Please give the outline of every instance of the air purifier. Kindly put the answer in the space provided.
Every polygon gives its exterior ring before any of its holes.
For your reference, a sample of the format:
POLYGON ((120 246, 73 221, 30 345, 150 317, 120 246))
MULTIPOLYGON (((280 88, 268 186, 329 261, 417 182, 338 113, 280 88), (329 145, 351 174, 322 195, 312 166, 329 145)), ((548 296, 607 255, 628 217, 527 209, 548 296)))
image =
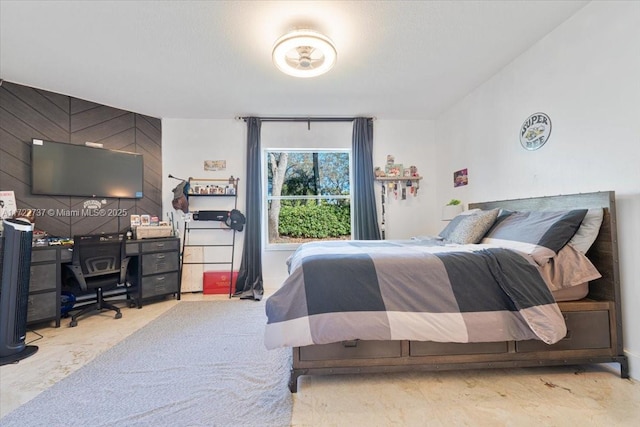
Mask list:
POLYGON ((26 221, 15 219, 4 219, 2 239, 0 246, 0 274, 1 278, 0 291, 0 365, 15 363, 33 354, 38 350, 38 346, 27 346, 25 342, 26 338, 26 330, 32 242, 33 225, 26 221))

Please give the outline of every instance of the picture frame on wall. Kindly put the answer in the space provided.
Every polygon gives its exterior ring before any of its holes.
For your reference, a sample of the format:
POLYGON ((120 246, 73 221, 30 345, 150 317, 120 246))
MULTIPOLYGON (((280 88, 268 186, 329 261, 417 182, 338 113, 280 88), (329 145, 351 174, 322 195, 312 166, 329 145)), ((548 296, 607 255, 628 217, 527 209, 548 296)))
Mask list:
POLYGON ((226 170, 226 160, 205 160, 204 163, 204 170, 207 171, 222 171, 226 170))
POLYGON ((467 168, 466 168, 454 172, 453 177, 453 181, 454 187, 458 187, 463 186, 468 184, 468 173, 467 168))

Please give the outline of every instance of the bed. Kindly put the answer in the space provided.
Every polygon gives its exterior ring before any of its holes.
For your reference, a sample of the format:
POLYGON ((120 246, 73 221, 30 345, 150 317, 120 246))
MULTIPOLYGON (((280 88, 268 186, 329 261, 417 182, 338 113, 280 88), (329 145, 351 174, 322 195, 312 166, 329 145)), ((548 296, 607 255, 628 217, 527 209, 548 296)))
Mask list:
POLYGON ((615 202, 615 192, 608 191, 469 204, 474 227, 459 227, 471 222, 461 214, 442 233, 447 239, 413 239, 409 241, 359 241, 303 245, 289 260, 290 275, 280 289, 266 301, 267 319, 265 342, 267 348, 292 347, 293 357, 289 388, 295 393, 300 375, 312 375, 569 365, 615 362, 619 364, 621 377, 628 378, 627 360, 623 352, 615 202), (584 251, 593 270, 577 286, 553 288, 548 265, 560 266, 560 259, 570 248, 572 257, 584 251), (588 231, 587 218, 591 212, 600 212, 598 227, 588 231), (581 250, 577 239, 585 230, 594 237, 581 250), (539 230, 541 221, 549 222, 548 229, 539 230), (526 238, 512 238, 515 230, 517 235, 528 234, 526 238))

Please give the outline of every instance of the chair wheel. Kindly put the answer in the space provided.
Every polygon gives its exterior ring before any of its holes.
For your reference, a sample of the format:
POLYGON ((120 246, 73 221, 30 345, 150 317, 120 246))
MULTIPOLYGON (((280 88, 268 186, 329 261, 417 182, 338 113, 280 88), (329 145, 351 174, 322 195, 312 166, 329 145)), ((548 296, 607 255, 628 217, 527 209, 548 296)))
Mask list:
POLYGON ((118 312, 115 315, 115 319, 123 318, 122 317, 122 313, 118 312))
POLYGON ((77 321, 73 320, 70 323, 70 327, 76 327, 77 325, 77 321))

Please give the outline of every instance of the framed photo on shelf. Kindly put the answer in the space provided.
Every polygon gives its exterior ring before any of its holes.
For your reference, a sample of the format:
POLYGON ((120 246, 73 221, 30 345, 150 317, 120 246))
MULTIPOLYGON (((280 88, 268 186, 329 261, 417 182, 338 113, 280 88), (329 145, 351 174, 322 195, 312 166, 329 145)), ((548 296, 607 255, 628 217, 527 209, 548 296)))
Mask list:
POLYGON ((137 214, 132 214, 130 217, 130 223, 132 228, 134 228, 141 225, 141 216, 137 214))
POLYGON ((402 164, 387 164, 385 167, 385 173, 387 177, 402 177, 403 175, 404 169, 402 164))

